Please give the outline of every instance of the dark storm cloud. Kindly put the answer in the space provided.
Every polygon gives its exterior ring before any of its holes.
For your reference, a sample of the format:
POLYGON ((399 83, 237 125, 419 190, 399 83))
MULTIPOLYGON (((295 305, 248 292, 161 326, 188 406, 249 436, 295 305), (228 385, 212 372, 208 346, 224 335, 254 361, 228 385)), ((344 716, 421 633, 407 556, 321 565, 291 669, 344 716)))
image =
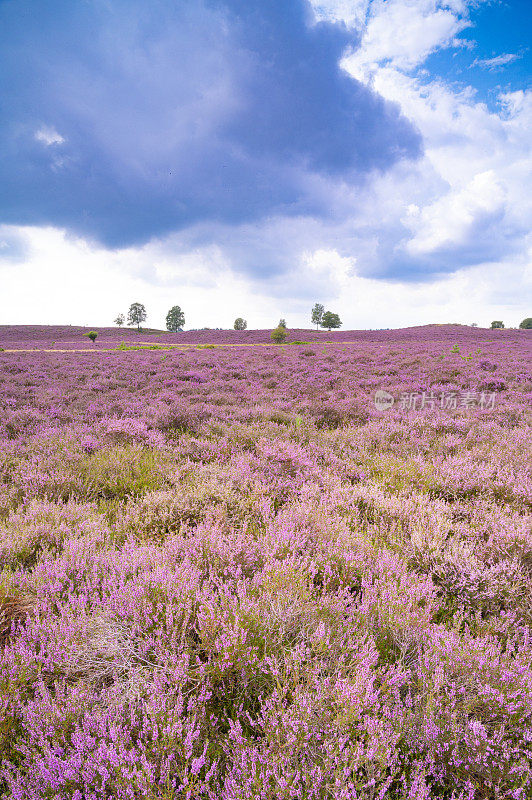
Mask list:
MULTIPOLYGON (((343 72, 337 64, 346 47, 353 44, 352 35, 342 25, 316 24, 304 0, 153 0, 149 3, 132 0, 11 0, 0 5, 0 223, 60 226, 114 248, 143 243, 152 238, 196 226, 208 229, 304 215, 324 221, 334 216, 323 182, 357 187, 372 170, 384 171, 401 158, 420 155, 420 137, 398 109, 343 72)), ((252 273, 276 269, 244 259, 252 273)))

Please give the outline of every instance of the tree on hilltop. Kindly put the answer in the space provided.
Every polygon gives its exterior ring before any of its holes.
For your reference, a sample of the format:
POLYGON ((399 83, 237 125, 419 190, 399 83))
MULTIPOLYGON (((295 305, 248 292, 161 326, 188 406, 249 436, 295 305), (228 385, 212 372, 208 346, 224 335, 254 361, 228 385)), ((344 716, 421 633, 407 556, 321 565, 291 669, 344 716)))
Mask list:
POLYGON ((321 303, 316 303, 313 308, 311 314, 311 318, 312 324, 316 324, 316 330, 318 327, 321 323, 324 312, 324 307, 321 303))
POLYGON ((176 305, 169 310, 166 319, 166 326, 168 331, 173 332, 181 332, 185 324, 185 315, 180 306, 176 305))
POLYGON ((239 317, 235 319, 234 324, 234 330, 241 331, 247 329, 247 322, 244 318, 239 317))
POLYGON ((114 321, 116 325, 120 327, 124 324, 125 320, 125 318, 123 314, 121 312, 114 321))
POLYGON ((136 302, 131 304, 130 309, 129 307, 127 322, 128 326, 132 326, 136 325, 138 330, 140 331, 140 326, 142 322, 144 322, 147 316, 146 310, 144 305, 140 303, 136 302))
POLYGON ((496 321, 492 321, 491 325, 491 329, 504 329, 505 326, 503 321, 498 320, 496 321))
POLYGON ((326 328, 330 331, 332 329, 337 329, 341 327, 342 323, 338 314, 329 311, 325 311, 323 315, 320 324, 322 328, 326 328))
POLYGON ((532 329, 532 317, 528 317, 530 318, 526 318, 520 323, 519 328, 522 329, 532 329))

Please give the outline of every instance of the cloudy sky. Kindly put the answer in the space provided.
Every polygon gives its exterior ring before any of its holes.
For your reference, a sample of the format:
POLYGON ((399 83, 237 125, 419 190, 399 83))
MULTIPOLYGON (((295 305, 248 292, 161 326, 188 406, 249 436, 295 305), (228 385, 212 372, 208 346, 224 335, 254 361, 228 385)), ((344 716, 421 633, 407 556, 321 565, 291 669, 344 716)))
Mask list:
POLYGON ((532 23, 531 0, 143 0, 0 0, 0 324, 61 323, 107 325, 134 300, 146 304, 149 325, 162 328, 167 309, 177 303, 184 309, 188 327, 230 327, 236 315, 246 317, 249 327, 270 327, 283 315, 290 326, 309 327, 311 306, 317 301, 339 313, 346 328, 376 328, 442 322, 489 324, 494 317, 513 327, 532 312, 531 166, 532 110, 530 31, 532 23))

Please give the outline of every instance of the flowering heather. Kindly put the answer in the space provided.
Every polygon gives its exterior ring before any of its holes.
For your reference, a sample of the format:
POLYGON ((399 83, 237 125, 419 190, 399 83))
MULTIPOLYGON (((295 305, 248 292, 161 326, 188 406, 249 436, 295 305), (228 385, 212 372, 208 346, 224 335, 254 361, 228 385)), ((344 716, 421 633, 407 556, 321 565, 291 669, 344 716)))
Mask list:
POLYGON ((132 331, 101 331, 93 348, 81 329, 1 329, 0 338, 0 540, 0 797, 16 800, 127 800, 134 798, 229 800, 426 800, 528 800, 532 792, 532 333, 435 326, 401 331, 289 332, 308 344, 266 345, 270 331, 150 334, 155 341, 186 342, 188 349, 113 351, 120 341, 147 340, 132 331), (491 403, 405 405, 404 397, 480 397, 484 393, 491 403), (392 407, 379 412, 373 398, 380 388, 395 398, 392 407), (197 347, 209 343, 250 347, 197 347))

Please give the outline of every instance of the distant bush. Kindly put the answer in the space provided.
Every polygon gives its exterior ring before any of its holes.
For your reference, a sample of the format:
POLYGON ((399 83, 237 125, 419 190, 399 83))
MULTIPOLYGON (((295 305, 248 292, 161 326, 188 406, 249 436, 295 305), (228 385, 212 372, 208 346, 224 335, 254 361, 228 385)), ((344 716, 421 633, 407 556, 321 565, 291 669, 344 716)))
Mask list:
POLYGON ((98 332, 92 331, 87 334, 87 335, 90 340, 94 343, 97 337, 97 333, 98 332))
POLYGON ((504 329, 505 326, 503 321, 498 320, 496 321, 492 321, 491 326, 492 329, 504 329))
POLYGON ((527 317, 529 318, 526 318, 520 323, 519 328, 522 329, 532 329, 532 317, 527 317))
POLYGON ((284 342, 287 336, 286 328, 279 326, 271 332, 271 340, 277 343, 281 343, 284 342))
POLYGON ((241 331, 247 329, 247 321, 240 317, 235 319, 234 324, 234 330, 241 331))

